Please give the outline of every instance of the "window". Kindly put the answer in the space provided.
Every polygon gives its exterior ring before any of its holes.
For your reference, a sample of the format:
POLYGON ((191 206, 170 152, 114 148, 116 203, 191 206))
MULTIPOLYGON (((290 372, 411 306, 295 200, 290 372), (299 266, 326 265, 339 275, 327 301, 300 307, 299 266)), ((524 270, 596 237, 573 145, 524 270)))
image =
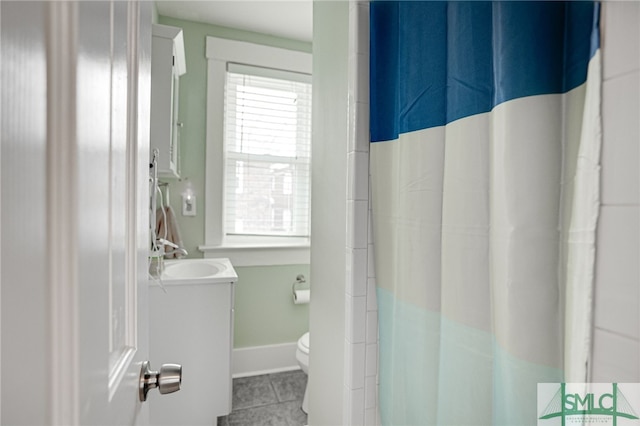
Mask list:
POLYGON ((310 197, 311 82, 308 75, 229 63, 226 74, 224 119, 225 125, 224 139, 225 145, 224 230, 226 236, 235 235, 309 237, 310 197))
POLYGON ((311 53, 303 52, 207 36, 206 50, 207 64, 206 159, 205 194, 205 243, 198 248, 208 257, 229 257, 235 266, 296 264, 309 264, 309 247, 311 94, 311 53))

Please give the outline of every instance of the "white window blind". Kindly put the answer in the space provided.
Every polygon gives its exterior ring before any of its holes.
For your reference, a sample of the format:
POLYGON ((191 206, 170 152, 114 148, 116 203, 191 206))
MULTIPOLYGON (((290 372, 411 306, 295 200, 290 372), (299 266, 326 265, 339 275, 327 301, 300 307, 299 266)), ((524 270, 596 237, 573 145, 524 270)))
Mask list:
POLYGON ((229 63, 227 71, 225 90, 225 154, 224 219, 226 235, 241 235, 307 237, 309 233, 310 208, 311 92, 310 76, 302 74, 229 63))

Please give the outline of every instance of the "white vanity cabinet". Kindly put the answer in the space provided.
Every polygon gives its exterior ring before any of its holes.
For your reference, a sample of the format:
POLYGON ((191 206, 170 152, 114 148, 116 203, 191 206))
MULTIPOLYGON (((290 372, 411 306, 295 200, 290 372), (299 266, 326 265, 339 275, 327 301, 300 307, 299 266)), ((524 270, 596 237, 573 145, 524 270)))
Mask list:
POLYGON ((160 359, 164 362, 181 364, 183 369, 181 390, 170 395, 161 395, 156 392, 149 393, 150 414, 150 424, 155 426, 166 425, 212 426, 217 424, 217 417, 228 415, 232 409, 232 383, 231 360, 233 341, 234 293, 237 275, 228 259, 182 259, 166 261, 162 279, 164 289, 155 281, 149 287, 149 337, 150 359, 160 359))
POLYGON ((178 178, 180 173, 180 129, 182 125, 178 120, 179 88, 179 82, 180 76, 186 73, 183 33, 181 28, 163 25, 154 24, 152 34, 151 100, 151 116, 150 143, 151 149, 158 148, 159 152, 158 165, 158 177, 178 178))

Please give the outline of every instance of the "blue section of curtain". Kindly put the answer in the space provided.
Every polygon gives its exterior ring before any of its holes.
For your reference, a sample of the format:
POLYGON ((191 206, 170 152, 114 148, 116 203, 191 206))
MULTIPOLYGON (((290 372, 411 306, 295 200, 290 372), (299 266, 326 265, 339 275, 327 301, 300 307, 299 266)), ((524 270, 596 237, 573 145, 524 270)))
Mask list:
POLYGON ((469 2, 375 1, 370 4, 371 18, 370 86, 371 90, 371 142, 394 140, 399 134, 446 124, 466 116, 487 112, 500 103, 525 96, 566 92, 585 82, 589 60, 599 45, 598 28, 598 4, 593 2, 543 2, 521 1, 469 2))

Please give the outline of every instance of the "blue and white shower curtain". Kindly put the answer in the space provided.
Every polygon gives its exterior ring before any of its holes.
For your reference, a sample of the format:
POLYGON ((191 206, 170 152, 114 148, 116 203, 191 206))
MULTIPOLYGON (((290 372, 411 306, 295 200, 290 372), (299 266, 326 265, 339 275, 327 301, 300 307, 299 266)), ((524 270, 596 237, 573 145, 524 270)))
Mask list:
POLYGON ((373 1, 370 5, 371 166, 373 230, 379 314, 379 400, 383 425, 535 425, 539 416, 536 399, 537 382, 587 381, 595 234, 599 202, 600 101, 599 4, 590 2, 469 2, 373 1))

